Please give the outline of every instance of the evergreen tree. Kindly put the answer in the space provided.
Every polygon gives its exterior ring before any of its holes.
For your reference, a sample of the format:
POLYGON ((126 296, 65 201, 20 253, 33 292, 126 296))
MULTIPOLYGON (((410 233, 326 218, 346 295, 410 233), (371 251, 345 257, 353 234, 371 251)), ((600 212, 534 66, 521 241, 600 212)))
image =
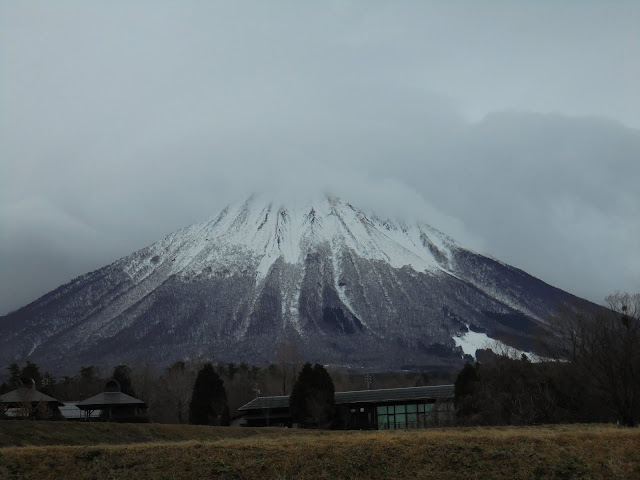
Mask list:
POLYGON ((96 367, 92 366, 82 366, 79 371, 78 392, 79 398, 82 399, 92 396, 102 391, 104 384, 103 380, 99 379, 97 374, 96 367))
POLYGON ((35 383, 36 388, 40 388, 42 384, 42 376, 39 369, 38 365, 28 360, 27 361, 25 367, 24 366, 21 373, 21 377, 27 379, 32 379, 35 383))
POLYGON ((313 370, 311 364, 307 362, 303 366, 293 387, 293 389, 289 399, 289 403, 291 416, 294 423, 304 423, 307 418, 307 412, 306 399, 311 394, 313 379, 313 370))
POLYGON ((335 407, 335 389, 331 377, 322 365, 316 364, 312 367, 310 363, 306 363, 299 374, 290 397, 290 410, 293 421, 304 425, 320 427, 328 427, 332 423, 335 407))
POLYGON ((310 400, 310 410, 313 416, 314 424, 320 427, 329 427, 333 421, 335 409, 335 390, 333 382, 327 370, 321 364, 315 364, 313 369, 315 382, 314 394, 310 400))
POLYGON ((113 379, 117 380, 120 385, 121 392, 128 395, 134 397, 136 396, 132 386, 131 375, 131 369, 126 365, 122 364, 115 367, 112 376, 113 379))
POLYGON ((458 375, 454 385, 455 405, 458 417, 468 417, 473 414, 477 413, 478 409, 473 397, 478 388, 480 381, 479 368, 480 364, 478 362, 474 367, 470 362, 466 362, 463 368, 458 375))
POLYGON ((21 371, 19 365, 16 363, 11 363, 8 368, 10 374, 9 387, 12 387, 13 389, 17 388, 21 385, 20 382, 21 371))
POLYGON ((220 418, 220 425, 223 426, 229 426, 230 424, 230 412, 229 408, 227 404, 226 403, 223 409, 220 418))
POLYGON ((225 416, 225 408, 227 405, 227 398, 223 381, 215 371, 212 363, 206 363, 198 373, 195 382, 189 408, 189 420, 191 424, 208 425, 228 425, 229 420, 228 409, 225 416))

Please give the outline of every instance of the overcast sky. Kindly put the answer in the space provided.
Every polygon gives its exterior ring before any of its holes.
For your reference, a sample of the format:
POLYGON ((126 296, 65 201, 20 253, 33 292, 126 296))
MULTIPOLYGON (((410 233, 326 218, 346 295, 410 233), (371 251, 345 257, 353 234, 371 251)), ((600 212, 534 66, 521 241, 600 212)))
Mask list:
POLYGON ((408 1, 243 2, 189 1, 0 1, 0 314, 19 308, 74 277, 100 267, 145 246, 178 228, 210 218, 226 205, 259 190, 279 190, 295 195, 316 190, 331 191, 359 206, 393 216, 423 219, 471 248, 503 260, 569 292, 600 302, 615 290, 640 292, 640 1, 538 1, 448 2, 408 1))

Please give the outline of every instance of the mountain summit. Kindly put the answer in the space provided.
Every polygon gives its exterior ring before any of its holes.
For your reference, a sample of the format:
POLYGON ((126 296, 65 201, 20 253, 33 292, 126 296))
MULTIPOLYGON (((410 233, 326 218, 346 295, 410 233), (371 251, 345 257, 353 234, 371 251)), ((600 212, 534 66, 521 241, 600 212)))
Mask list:
POLYGON ((306 205, 293 207, 252 198, 239 205, 226 208, 210 221, 184 228, 151 245, 98 270, 76 278, 21 309, 0 318, 0 363, 28 358, 46 365, 49 370, 69 369, 88 364, 112 364, 139 358, 165 363, 180 359, 200 357, 258 364, 272 362, 277 344, 284 340, 296 342, 307 359, 316 361, 366 367, 393 368, 409 365, 449 366, 461 362, 462 352, 455 342, 471 329, 524 349, 530 347, 532 336, 558 302, 573 296, 505 264, 465 249, 444 234, 425 224, 397 222, 367 214, 338 198, 329 196, 306 205))

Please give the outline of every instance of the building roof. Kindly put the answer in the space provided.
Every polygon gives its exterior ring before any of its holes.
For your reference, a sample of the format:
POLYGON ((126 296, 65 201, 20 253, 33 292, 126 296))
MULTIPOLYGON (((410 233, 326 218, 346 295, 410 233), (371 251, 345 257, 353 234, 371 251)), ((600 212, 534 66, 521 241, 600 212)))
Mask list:
POLYGON ((28 388, 22 387, 0 396, 0 403, 10 405, 28 403, 38 403, 42 402, 49 403, 53 403, 59 406, 63 405, 63 403, 54 398, 36 390, 34 387, 28 388))
POLYGON ((106 384, 104 392, 77 403, 76 406, 82 410, 88 410, 103 409, 116 406, 123 407, 133 407, 147 408, 147 405, 142 401, 131 396, 121 392, 120 383, 114 379, 109 379, 106 384))
POLYGON ((454 397, 454 385, 439 385, 437 386, 427 386, 402 388, 340 392, 335 392, 335 402, 337 405, 342 404, 367 403, 400 402, 417 400, 446 399, 454 397))
POLYGON ((146 404, 142 401, 121 392, 104 392, 77 403, 77 407, 83 410, 87 410, 102 409, 114 406, 133 406, 146 408, 146 404))
POLYGON ((289 408, 289 395, 285 396, 278 396, 262 397, 258 397, 238 409, 240 411, 259 409, 266 409, 285 408, 289 408))
MULTIPOLYGON (((437 386, 429 386, 387 389, 353 391, 347 392, 335 392, 335 405, 350 404, 398 402, 404 402, 416 400, 427 400, 446 399, 454 397, 454 385, 439 385, 437 386)), ((238 409, 244 411, 260 409, 288 408, 289 404, 289 396, 274 396, 270 397, 258 397, 238 409)))

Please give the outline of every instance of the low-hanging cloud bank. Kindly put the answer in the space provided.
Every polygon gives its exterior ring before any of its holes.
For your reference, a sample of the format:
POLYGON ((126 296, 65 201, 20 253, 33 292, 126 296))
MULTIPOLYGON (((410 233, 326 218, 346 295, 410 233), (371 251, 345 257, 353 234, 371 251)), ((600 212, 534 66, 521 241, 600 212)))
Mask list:
POLYGON ((95 166, 65 168, 41 179, 35 190, 44 191, 56 184, 45 196, 2 205, 5 229, 1 247, 3 293, 2 304, 11 310, 78 274, 96 268, 138 249, 179 227, 209 218, 230 202, 240 201, 257 190, 294 199, 321 192, 332 192, 381 215, 426 221, 466 245, 519 267, 552 284, 597 302, 616 289, 633 291, 639 284, 640 260, 638 214, 640 195, 635 179, 640 178, 640 132, 607 121, 521 113, 501 113, 474 124, 459 122, 448 126, 408 123, 405 130, 387 115, 378 115, 365 134, 346 130, 343 125, 335 125, 333 131, 300 128, 284 147, 285 136, 250 137, 250 144, 228 140, 226 144, 190 146, 183 151, 158 152, 123 166, 112 165, 90 178, 95 166), (86 179, 67 190, 66 177, 86 179), (112 167, 122 171, 108 175, 112 167))
POLYGON ((507 12, 491 6, 461 8, 399 2, 395 6, 364 2, 335 2, 327 6, 291 6, 277 11, 258 4, 249 9, 214 3, 163 4, 150 10, 144 3, 111 7, 95 3, 62 7, 48 3, 22 2, 16 7, 0 2, 0 22, 7 41, 0 46, 3 75, 0 122, 0 314, 19 307, 73 277, 99 267, 148 244, 178 228, 211 217, 228 204, 259 190, 295 198, 327 190, 382 215, 427 221, 465 245, 519 267, 558 287, 599 302, 612 290, 640 290, 640 186, 639 79, 624 54, 638 39, 629 15, 600 6, 552 8, 529 6, 507 12), (544 42, 535 18, 546 18, 544 42))

